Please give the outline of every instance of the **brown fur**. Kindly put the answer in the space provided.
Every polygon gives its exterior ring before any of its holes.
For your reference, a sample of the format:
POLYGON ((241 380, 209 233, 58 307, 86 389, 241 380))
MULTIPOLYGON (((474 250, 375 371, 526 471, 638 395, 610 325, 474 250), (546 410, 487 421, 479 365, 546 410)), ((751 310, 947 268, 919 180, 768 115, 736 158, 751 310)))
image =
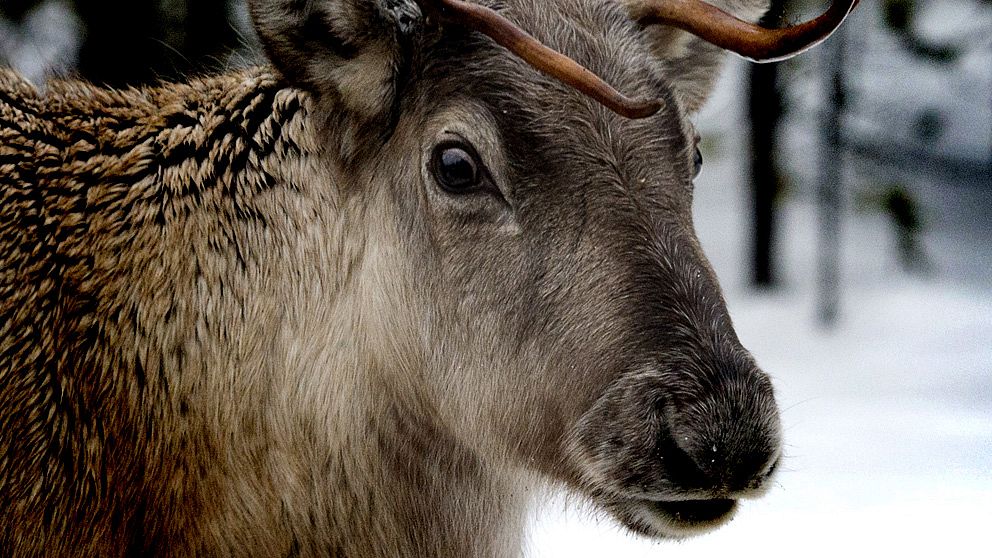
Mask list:
POLYGON ((592 498, 632 529, 655 536, 682 536, 717 524, 728 516, 682 521, 656 502, 748 497, 764 486, 779 452, 778 421, 770 384, 737 341, 713 275, 696 242, 691 223, 691 135, 684 98, 692 90, 667 79, 654 47, 613 1, 507 1, 507 16, 629 92, 662 96, 666 109, 649 121, 626 121, 539 74, 478 36, 415 25, 393 34, 347 35, 356 29, 390 29, 390 18, 420 14, 412 2, 258 0, 252 10, 276 66, 141 90, 110 91, 75 82, 52 82, 43 96, 8 71, 0 75, 0 552, 17 556, 232 555, 281 556, 510 556, 518 553, 523 515, 533 482, 560 482, 592 498), (472 143, 492 175, 491 194, 457 197, 438 189, 426 164, 435 145, 454 134, 472 143), (286 40, 316 12, 324 26, 316 35, 286 40))

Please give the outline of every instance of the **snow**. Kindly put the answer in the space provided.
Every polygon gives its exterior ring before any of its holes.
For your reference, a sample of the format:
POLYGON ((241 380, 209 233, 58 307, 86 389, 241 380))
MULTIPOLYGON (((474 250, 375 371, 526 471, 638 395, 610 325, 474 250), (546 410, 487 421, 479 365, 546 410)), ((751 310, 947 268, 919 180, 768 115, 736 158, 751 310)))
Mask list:
MULTIPOLYGON (((992 188, 978 184, 950 184, 946 180, 917 174, 904 177, 928 211, 929 227, 923 240, 931 261, 930 273, 910 276, 899 269, 894 248, 895 237, 883 216, 849 211, 844 219, 841 320, 833 329, 818 325, 815 309, 816 212, 806 186, 783 204, 781 226, 782 288, 760 293, 747 288, 743 277, 748 230, 740 122, 739 65, 734 65, 698 124, 704 136, 719 137, 719 152, 709 154, 696 188, 695 213, 699 235, 726 291, 729 308, 742 341, 774 379, 785 430, 786 462, 772 491, 762 499, 744 502, 733 522, 713 533, 684 541, 653 541, 634 537, 573 496, 558 495, 541 502, 534 511, 529 537, 529 556, 548 558, 747 555, 805 557, 882 554, 888 556, 976 556, 988 551, 986 528, 992 524, 992 238, 992 188)), ((815 161, 804 160, 816 151, 792 151, 789 161, 802 181, 810 181, 815 161)), ((852 160, 853 174, 866 165, 852 160)))

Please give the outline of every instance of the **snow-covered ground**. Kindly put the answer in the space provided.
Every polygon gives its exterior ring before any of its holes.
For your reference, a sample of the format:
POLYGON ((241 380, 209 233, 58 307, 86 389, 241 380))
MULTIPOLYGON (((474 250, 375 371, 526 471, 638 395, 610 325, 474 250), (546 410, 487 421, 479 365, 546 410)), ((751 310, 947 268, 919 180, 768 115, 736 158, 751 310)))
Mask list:
MULTIPOLYGON (((926 208, 930 227, 923 238, 933 267, 927 275, 911 276, 899 270, 893 246, 894 236, 883 216, 848 212, 844 222, 841 319, 833 330, 820 327, 815 317, 816 212, 803 188, 784 203, 781 239, 783 287, 777 291, 759 294, 746 287, 743 274, 748 228, 741 136, 735 67, 699 123, 705 137, 720 137, 718 153, 710 154, 696 188, 695 212, 700 237, 721 278, 740 338, 774 379, 785 426, 787 460, 774 489, 763 499, 745 503, 734 521, 712 534, 682 542, 652 542, 627 535, 607 519, 562 498, 552 498, 535 511, 530 532, 530 557, 765 556, 989 556, 988 529, 992 522, 992 218, 992 180, 983 186, 944 184, 925 176, 908 176, 909 186, 926 208)), ((816 162, 792 159, 791 164, 812 168, 816 162)), ((813 175, 798 171, 800 181, 813 175)))

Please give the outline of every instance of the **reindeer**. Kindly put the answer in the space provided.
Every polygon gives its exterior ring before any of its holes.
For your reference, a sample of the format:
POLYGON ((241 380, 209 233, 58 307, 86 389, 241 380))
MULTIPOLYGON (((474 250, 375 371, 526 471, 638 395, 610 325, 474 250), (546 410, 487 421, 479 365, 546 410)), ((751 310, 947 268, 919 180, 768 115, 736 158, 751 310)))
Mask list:
POLYGON ((781 435, 771 382, 737 340, 713 271, 699 248, 691 220, 692 182, 700 163, 690 119, 711 89, 724 49, 765 60, 794 54, 830 35, 857 2, 841 0, 819 19, 785 30, 765 31, 751 24, 766 8, 765 0, 727 0, 718 8, 692 0, 255 0, 249 6, 272 65, 147 89, 108 90, 73 81, 52 82, 43 95, 10 71, 0 72, 0 554, 8 556, 518 556, 525 513, 534 489, 551 483, 584 495, 637 534, 683 538, 728 522, 740 499, 760 495, 780 460, 781 435))

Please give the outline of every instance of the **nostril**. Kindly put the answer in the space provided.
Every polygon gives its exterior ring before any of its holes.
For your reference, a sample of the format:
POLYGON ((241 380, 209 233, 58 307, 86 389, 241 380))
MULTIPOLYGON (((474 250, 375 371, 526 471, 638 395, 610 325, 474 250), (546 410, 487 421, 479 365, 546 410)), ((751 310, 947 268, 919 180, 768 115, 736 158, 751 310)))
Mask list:
POLYGON ((658 450, 665 472, 671 483, 683 488, 694 488, 701 489, 710 487, 712 483, 707 472, 687 449, 691 447, 689 436, 683 436, 681 443, 670 435, 663 435, 658 444, 658 450))
POLYGON ((734 492, 750 490, 760 486, 777 468, 779 461, 778 453, 775 447, 759 437, 743 435, 733 439, 716 439, 704 436, 683 433, 663 436, 659 444, 663 466, 670 481, 681 488, 727 491, 734 492))
POLYGON ((677 487, 689 490, 706 490, 721 494, 750 492, 761 487, 777 465, 780 456, 781 432, 777 409, 772 395, 766 392, 767 380, 758 372, 739 376, 731 376, 705 386, 706 392, 698 397, 685 394, 669 395, 660 408, 665 427, 658 442, 663 458, 662 466, 670 482, 677 487))
POLYGON ((732 468, 728 473, 728 488, 735 491, 740 491, 757 488, 769 477, 778 465, 779 459, 774 448, 767 446, 758 446, 743 449, 738 452, 738 457, 730 463, 732 468))

